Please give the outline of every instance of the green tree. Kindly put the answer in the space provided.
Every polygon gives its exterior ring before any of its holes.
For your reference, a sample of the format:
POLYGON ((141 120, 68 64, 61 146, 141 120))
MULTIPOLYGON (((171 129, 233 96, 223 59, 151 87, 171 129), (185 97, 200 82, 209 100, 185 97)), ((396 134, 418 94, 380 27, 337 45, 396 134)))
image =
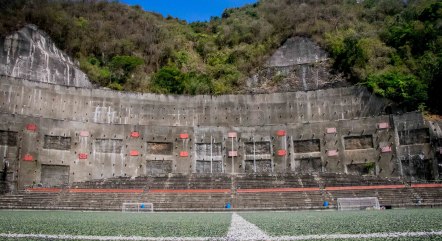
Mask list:
POLYGON ((122 56, 116 55, 118 56, 113 57, 109 63, 109 67, 112 73, 112 81, 121 83, 125 83, 129 76, 137 67, 142 65, 144 64, 144 60, 138 57, 134 56, 122 56))
POLYGON ((371 89, 377 94, 381 96, 389 98, 407 107, 414 109, 425 103, 428 98, 427 91, 428 93, 428 87, 424 82, 420 81, 414 76, 410 74, 406 74, 393 70, 388 72, 380 74, 375 74, 368 77, 366 82, 367 86, 371 89))
POLYGON ((184 77, 183 73, 175 66, 164 66, 153 76, 151 86, 151 90, 157 93, 161 93, 166 94, 164 93, 182 94, 184 89, 184 85, 183 81, 184 77))

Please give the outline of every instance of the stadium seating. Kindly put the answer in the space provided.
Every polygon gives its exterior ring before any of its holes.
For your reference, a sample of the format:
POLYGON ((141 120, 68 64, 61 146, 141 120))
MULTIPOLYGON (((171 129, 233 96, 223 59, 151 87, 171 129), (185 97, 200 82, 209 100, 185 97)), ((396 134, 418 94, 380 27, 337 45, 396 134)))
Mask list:
POLYGON ((7 209, 56 209, 79 210, 121 210, 122 203, 139 203, 146 202, 153 203, 155 211, 214 211, 225 210, 226 203, 231 203, 234 210, 282 210, 335 208, 337 198, 350 197, 378 197, 381 206, 401 207, 430 206, 442 206, 442 184, 429 184, 409 183, 397 178, 383 178, 371 176, 364 176, 333 173, 322 173, 304 174, 286 173, 273 175, 257 174, 225 175, 220 174, 214 175, 172 175, 130 178, 123 177, 74 183, 67 187, 45 188, 30 188, 13 193, 0 195, 0 208, 7 209), (329 202, 329 207, 323 207, 323 202, 329 202))

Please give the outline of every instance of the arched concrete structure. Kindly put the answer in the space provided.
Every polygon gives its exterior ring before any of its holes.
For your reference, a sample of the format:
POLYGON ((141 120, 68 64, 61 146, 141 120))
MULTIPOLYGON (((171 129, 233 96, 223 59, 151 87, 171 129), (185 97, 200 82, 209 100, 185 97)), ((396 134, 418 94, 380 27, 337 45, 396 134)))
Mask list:
POLYGON ((299 92, 252 95, 203 96, 171 96, 148 94, 125 93, 107 90, 87 89, 26 81, 3 76, 0 80, 0 119, 2 163, 8 161, 10 168, 9 179, 17 182, 19 187, 40 183, 44 185, 57 185, 61 183, 122 176, 160 175, 170 173, 232 173, 257 172, 273 173, 288 172, 339 172, 369 174, 384 176, 415 175, 413 163, 407 162, 407 168, 402 167, 401 159, 412 160, 419 158, 429 163, 424 167, 432 177, 438 172, 432 161, 434 154, 430 145, 430 131, 419 113, 396 116, 384 115, 384 110, 390 102, 370 94, 365 88, 355 87, 299 92))

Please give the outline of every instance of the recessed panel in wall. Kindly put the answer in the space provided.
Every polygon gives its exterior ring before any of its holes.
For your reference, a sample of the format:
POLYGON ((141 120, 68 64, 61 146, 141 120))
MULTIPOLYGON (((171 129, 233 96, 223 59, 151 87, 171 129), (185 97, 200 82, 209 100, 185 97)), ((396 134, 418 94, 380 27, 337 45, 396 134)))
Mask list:
POLYGON ((199 173, 221 173, 222 171, 222 162, 220 161, 211 161, 213 162, 201 160, 197 160, 196 163, 196 172, 199 173), (211 168, 211 163, 212 165, 212 171, 211 168))
POLYGON ((216 156, 221 156, 222 154, 222 147, 221 143, 197 143, 196 146, 196 152, 197 156, 202 157, 207 156, 205 157, 216 156))
POLYGON ((254 173, 256 169, 256 173, 268 173, 272 172, 271 161, 272 160, 266 159, 263 160, 255 160, 257 161, 251 160, 246 160, 245 163, 245 172, 248 173, 254 173), (255 166, 256 163, 256 168, 255 166))
POLYGON ((409 145, 416 144, 429 143, 430 139, 429 133, 429 129, 427 128, 423 128, 421 129, 417 129, 401 131, 398 132, 400 143, 400 145, 409 145))
POLYGON ((120 153, 122 152, 123 140, 121 139, 96 139, 94 143, 94 149, 96 152, 105 153, 120 153))
POLYGON ((69 150, 71 147, 71 137, 55 136, 45 135, 44 138, 44 143, 43 148, 46 149, 65 150, 69 150))
POLYGON ((294 143, 294 152, 297 153, 303 153, 316 152, 320 152, 320 140, 318 139, 312 139, 310 140, 296 140, 292 143, 294 143))
POLYGON ((442 156, 440 153, 437 157, 437 162, 439 177, 442 177, 442 156))
POLYGON ((7 146, 17 146, 18 132, 8 131, 0 130, 0 145, 7 146))
POLYGON ((296 159, 295 162, 299 162, 299 170, 296 170, 302 173, 321 172, 322 172, 322 164, 321 159, 320 157, 317 157, 313 158, 308 158, 296 159))
POLYGON ((41 165, 41 183, 46 187, 51 187, 65 185, 69 183, 69 166, 55 165, 41 165))
POLYGON ((170 160, 148 160, 146 163, 146 175, 156 175, 172 173, 172 163, 174 163, 170 160))
POLYGON ((148 154, 157 155, 172 155, 173 148, 173 144, 170 142, 147 142, 147 152, 148 154))
POLYGON ((409 159, 401 160, 402 166, 403 176, 406 177, 416 179, 428 180, 432 180, 433 179, 432 170, 432 162, 429 160, 425 159, 421 160, 418 156, 413 156, 415 157, 410 157, 409 159))
POLYGON ((366 162, 368 163, 363 163, 351 164, 347 165, 347 171, 349 174, 362 175, 375 175, 375 163, 373 162, 366 162))
POLYGON ((271 154, 271 151, 270 142, 245 142, 245 147, 246 155, 251 155, 255 154, 256 155, 267 154, 271 154))
POLYGON ((344 137, 344 141, 345 149, 347 150, 366 149, 373 148, 373 140, 372 135, 364 135, 360 136, 350 136, 344 137))

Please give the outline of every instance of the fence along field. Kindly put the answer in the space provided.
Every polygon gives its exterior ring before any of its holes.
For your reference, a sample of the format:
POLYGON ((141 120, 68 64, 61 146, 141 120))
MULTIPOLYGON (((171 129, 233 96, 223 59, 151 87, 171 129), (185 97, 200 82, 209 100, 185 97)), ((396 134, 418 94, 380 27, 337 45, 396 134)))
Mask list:
POLYGON ((0 240, 27 240, 31 239, 46 240, 62 239, 67 240, 337 240, 383 240, 387 239, 402 240, 442 240, 442 209, 395 209, 382 211, 347 211, 343 212, 329 211, 268 212, 255 212, 225 213, 218 212, 206 213, 160 213, 156 212, 142 213, 98 212, 55 211, 0 211, 0 240))

